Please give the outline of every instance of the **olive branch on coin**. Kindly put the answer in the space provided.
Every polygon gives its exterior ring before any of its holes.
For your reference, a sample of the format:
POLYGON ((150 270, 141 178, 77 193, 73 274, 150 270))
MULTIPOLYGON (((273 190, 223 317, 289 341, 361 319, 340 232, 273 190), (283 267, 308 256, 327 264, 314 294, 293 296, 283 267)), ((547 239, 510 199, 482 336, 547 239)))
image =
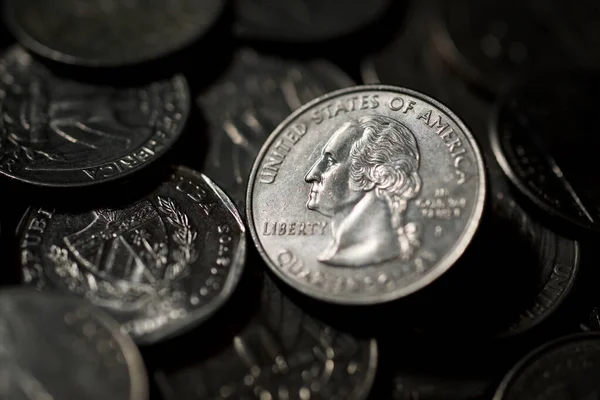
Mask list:
POLYGON ((170 280, 178 278, 189 272, 188 265, 196 260, 199 255, 195 247, 194 243, 197 237, 197 231, 190 225, 188 216, 179 210, 175 205, 172 199, 157 196, 160 211, 167 215, 167 221, 176 228, 172 237, 174 242, 180 247, 172 252, 175 263, 168 266, 164 274, 165 279, 170 280))

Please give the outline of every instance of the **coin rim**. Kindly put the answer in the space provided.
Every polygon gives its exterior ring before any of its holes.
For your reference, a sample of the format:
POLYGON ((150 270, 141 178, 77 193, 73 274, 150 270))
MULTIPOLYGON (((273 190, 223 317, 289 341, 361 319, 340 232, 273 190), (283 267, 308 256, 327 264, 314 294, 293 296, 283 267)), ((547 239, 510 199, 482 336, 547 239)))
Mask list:
MULTIPOLYGON (((240 283, 245 267, 247 251, 247 231, 239 211, 227 194, 208 177, 201 173, 185 166, 170 166, 172 173, 176 173, 179 171, 190 172, 194 177, 207 183, 219 198, 238 223, 241 232, 237 250, 232 259, 230 270, 220 293, 209 305, 202 307, 203 313, 198 313, 198 309, 190 310, 183 319, 175 320, 153 332, 137 336, 132 334, 128 334, 138 346, 147 346, 174 338, 196 328, 212 317, 231 297, 240 283)), ((15 236, 18 243, 22 242, 25 229, 25 224, 32 212, 38 206, 29 206, 21 217, 15 231, 15 236)), ((82 298, 68 290, 51 286, 50 288, 39 291, 46 293, 55 293, 82 298)), ((18 265, 21 281, 24 276, 24 264, 18 260, 18 265)), ((109 316, 110 312, 88 300, 95 307, 103 310, 109 316)), ((24 287, 34 287, 29 283, 21 282, 24 287)), ((42 263, 42 270, 46 270, 45 263, 42 263)), ((162 181, 157 188, 167 181, 162 181)), ((149 192, 144 198, 153 193, 149 192)))
POLYGON ((511 162, 505 153, 504 148, 500 140, 500 116, 505 104, 513 94, 514 90, 520 86, 522 82, 512 86, 505 94, 503 94, 493 107, 490 116, 488 126, 488 136, 492 152, 497 162, 500 166, 505 175, 509 178, 510 182, 531 202, 540 210, 554 219, 557 219, 573 227, 585 230, 600 232, 600 223, 585 223, 575 220, 567 214, 554 208, 539 198, 526 184, 527 180, 520 177, 513 168, 511 162))
POLYGON ((62 293, 50 291, 42 291, 25 286, 13 285, 0 289, 0 297, 6 294, 12 294, 26 299, 32 296, 37 296, 41 298, 48 297, 74 304, 78 303, 92 309, 96 320, 103 324, 117 343, 126 361, 128 368, 130 384, 130 392, 128 397, 132 400, 145 400, 149 398, 149 378, 140 351, 130 336, 122 332, 120 324, 104 310, 83 298, 62 293))
POLYGON ((225 5, 225 1, 221 0, 216 1, 217 4, 215 12, 209 22, 201 29, 197 29, 195 34, 188 38, 177 42, 177 44, 168 49, 150 56, 146 55, 142 56, 133 57, 126 52, 122 52, 127 57, 121 57, 118 61, 99 58, 81 57, 55 50, 32 37, 28 32, 19 25, 11 2, 16 0, 5 0, 3 8, 3 20, 9 31, 18 41, 24 47, 43 57, 53 61, 63 63, 68 65, 86 67, 115 68, 142 64, 146 62, 154 61, 177 52, 189 46, 193 43, 197 41, 214 26, 217 21, 224 13, 225 5))
MULTIPOLYGON (((72 182, 51 182, 26 178, 13 173, 9 173, 0 168, 0 175, 17 182, 24 183, 40 188, 80 188, 97 186, 111 182, 117 181, 135 174, 151 166, 165 156, 180 139, 186 127, 189 117, 191 106, 191 95, 189 85, 184 75, 180 73, 176 73, 168 78, 161 80, 171 82, 176 86, 181 85, 183 89, 183 106, 180 112, 182 116, 179 127, 174 134, 168 136, 168 140, 164 142, 162 149, 154 153, 154 156, 146 161, 138 164, 120 173, 104 178, 86 181, 81 180, 72 182)), ((106 161, 100 164, 91 166, 86 168, 90 168, 99 167, 105 164, 118 161, 120 158, 128 156, 145 146, 146 141, 152 138, 153 134, 146 138, 142 145, 133 149, 123 156, 106 161)), ((29 54, 25 49, 17 44, 9 47, 5 51, 1 53, 0 58, 4 59, 6 55, 15 51, 24 51, 29 54)), ((66 173, 71 174, 86 169, 82 167, 64 170, 66 173)), ((54 172, 59 175, 64 175, 61 171, 54 172)), ((2 123, 0 123, 0 129, 4 128, 2 123)))
POLYGON ((343 305, 369 305, 389 302, 406 296, 426 287, 449 270, 465 251, 479 227, 486 201, 487 188, 486 183, 487 179, 482 154, 478 142, 462 120, 447 107, 440 102, 422 93, 409 89, 388 85, 372 84, 370 85, 360 85, 334 91, 319 97, 304 105, 288 116, 268 137, 255 160, 248 182, 246 194, 246 209, 247 221, 252 239, 256 248, 267 265, 276 276, 287 284, 303 294, 320 300, 343 305), (352 93, 366 91, 384 91, 411 96, 441 111, 459 127, 472 148, 478 174, 479 193, 475 197, 475 201, 468 224, 458 237, 456 243, 430 271, 412 284, 384 294, 355 294, 337 295, 314 289, 310 286, 301 283, 281 271, 271 260, 264 248, 258 236, 255 225, 253 209, 253 193, 257 174, 261 163, 271 145, 286 128, 298 118, 316 105, 332 99, 352 93))
POLYGON ((494 393, 492 400, 507 400, 505 396, 507 391, 514 382, 520 375, 518 374, 525 370, 531 362, 535 360, 547 352, 560 347, 571 342, 575 342, 581 340, 595 340, 600 341, 600 333, 592 332, 584 332, 580 333, 576 333, 556 338, 536 348, 525 355, 510 369, 502 379, 495 392, 494 393))

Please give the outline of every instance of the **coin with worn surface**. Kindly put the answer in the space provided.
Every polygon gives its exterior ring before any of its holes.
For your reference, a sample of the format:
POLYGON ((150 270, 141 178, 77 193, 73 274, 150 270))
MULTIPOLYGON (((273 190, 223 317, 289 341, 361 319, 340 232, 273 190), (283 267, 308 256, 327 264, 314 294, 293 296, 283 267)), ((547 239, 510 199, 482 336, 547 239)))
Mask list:
POLYGON ((261 55, 249 49, 243 49, 236 54, 230 67, 223 77, 198 98, 198 104, 204 112, 209 123, 209 148, 203 171, 230 195, 242 211, 244 207, 247 181, 255 158, 268 135, 293 111, 309 101, 330 91, 354 85, 351 80, 345 73, 326 61, 296 62, 271 56, 261 55))
POLYGON ((385 12, 392 4, 392 0, 373 0, 367 3, 362 1, 326 0, 311 1, 297 0, 282 2, 266 0, 234 0, 234 9, 237 20, 234 28, 236 35, 246 38, 276 41, 299 42, 312 42, 330 39, 348 34, 360 29, 382 17, 385 12))
POLYGON ((156 159, 169 149, 180 135, 189 110, 189 95, 185 77, 177 75, 168 80, 159 81, 140 87, 122 88, 89 85, 64 79, 54 75, 41 64, 19 47, 13 47, 4 54, 0 61, 0 104, 2 123, 0 127, 0 174, 39 186, 73 187, 91 185, 113 180, 137 171, 156 159))
POLYGON ((148 400, 148 380, 142 359, 132 340, 120 332, 119 326, 113 319, 87 302, 74 297, 40 292, 20 287, 0 290, 0 398, 14 400, 48 399, 127 400, 148 400))
POLYGON ((592 161, 597 157, 596 150, 600 145, 600 136, 592 134, 588 122, 572 117, 575 112, 590 116, 596 113, 595 98, 600 86, 600 80, 598 75, 571 72, 540 73, 514 86, 497 106, 490 129, 492 148, 501 167, 516 186, 537 206, 548 214, 571 226, 600 231, 600 192, 597 188, 597 169, 592 161))
POLYGON ((598 55, 588 49, 598 47, 598 20, 600 12, 597 2, 583 1, 576 7, 562 1, 518 0, 498 0, 482 2, 475 0, 451 1, 435 0, 432 14, 431 31, 435 46, 445 60, 467 80, 494 92, 502 91, 506 85, 520 72, 531 67, 554 65, 566 62, 587 67, 597 67, 600 61, 598 55))
POLYGON ((239 214, 232 203, 216 185, 202 174, 179 166, 172 175, 149 195, 133 204, 117 208, 102 208, 76 213, 61 212, 44 208, 31 208, 21 222, 20 241, 22 270, 25 282, 42 290, 59 290, 79 295, 110 311, 134 339, 141 344, 151 343, 181 333, 206 319, 228 299, 239 280, 245 257, 245 229, 239 214))
POLYGON ((344 304, 366 304, 392 301, 423 288, 449 269, 467 247, 478 226, 485 200, 485 179, 483 163, 478 146, 460 119, 440 103, 420 93, 397 87, 372 85, 354 87, 330 93, 305 105, 281 123, 264 145, 256 161, 249 181, 246 210, 251 233, 259 252, 276 275, 301 292, 323 300, 344 304))
POLYGON ((501 383, 493 399, 498 400, 532 400, 537 399, 552 400, 575 399, 594 399, 600 395, 600 381, 597 377, 600 373, 600 334, 577 334, 560 338, 537 349, 520 361, 507 375, 501 383))
POLYGON ((22 44, 37 53, 53 60, 70 64, 109 67, 133 64, 155 59, 180 49, 190 44, 208 30, 220 15, 224 4, 223 0, 109 0, 101 1, 57 0, 50 2, 42 0, 8 0, 5 6, 5 15, 8 26, 22 44))
POLYGON ((185 365, 156 371, 155 378, 165 400, 190 399, 224 399, 247 400, 253 399, 324 400, 357 400, 366 398, 373 382, 377 361, 377 346, 375 340, 357 339, 349 334, 338 331, 309 316, 283 295, 268 276, 263 287, 260 307, 247 325, 234 338, 230 346, 209 358, 196 360, 185 365))

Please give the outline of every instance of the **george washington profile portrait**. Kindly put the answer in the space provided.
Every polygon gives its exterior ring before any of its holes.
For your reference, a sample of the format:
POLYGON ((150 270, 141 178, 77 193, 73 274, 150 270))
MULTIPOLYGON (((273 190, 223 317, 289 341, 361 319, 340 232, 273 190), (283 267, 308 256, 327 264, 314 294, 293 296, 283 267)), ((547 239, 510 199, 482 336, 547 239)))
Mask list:
POLYGON ((376 264, 395 259, 409 260, 420 245, 417 225, 404 220, 409 201, 417 196, 421 189, 421 179, 418 173, 420 160, 419 150, 415 136, 408 128, 393 118, 378 115, 360 117, 340 125, 322 149, 320 157, 309 170, 305 177, 306 183, 312 183, 306 208, 331 218, 332 240, 326 249, 317 259, 323 263, 334 266, 356 267, 376 264))

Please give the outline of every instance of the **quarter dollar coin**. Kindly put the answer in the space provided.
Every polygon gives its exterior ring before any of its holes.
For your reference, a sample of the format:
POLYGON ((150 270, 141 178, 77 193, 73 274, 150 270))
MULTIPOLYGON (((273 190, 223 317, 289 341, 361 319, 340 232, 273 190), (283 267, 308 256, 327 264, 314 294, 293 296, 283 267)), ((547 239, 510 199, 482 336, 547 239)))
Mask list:
POLYGON ((339 90, 320 97, 300 108, 279 125, 261 149, 250 176, 246 203, 249 228, 256 246, 267 264, 279 278, 303 293, 327 301, 343 304, 369 304, 386 302, 403 297, 428 285, 448 270, 466 249, 477 229, 484 207, 486 184, 483 160, 478 146, 468 128, 448 108, 430 97, 408 89, 379 85, 366 85, 339 90))

